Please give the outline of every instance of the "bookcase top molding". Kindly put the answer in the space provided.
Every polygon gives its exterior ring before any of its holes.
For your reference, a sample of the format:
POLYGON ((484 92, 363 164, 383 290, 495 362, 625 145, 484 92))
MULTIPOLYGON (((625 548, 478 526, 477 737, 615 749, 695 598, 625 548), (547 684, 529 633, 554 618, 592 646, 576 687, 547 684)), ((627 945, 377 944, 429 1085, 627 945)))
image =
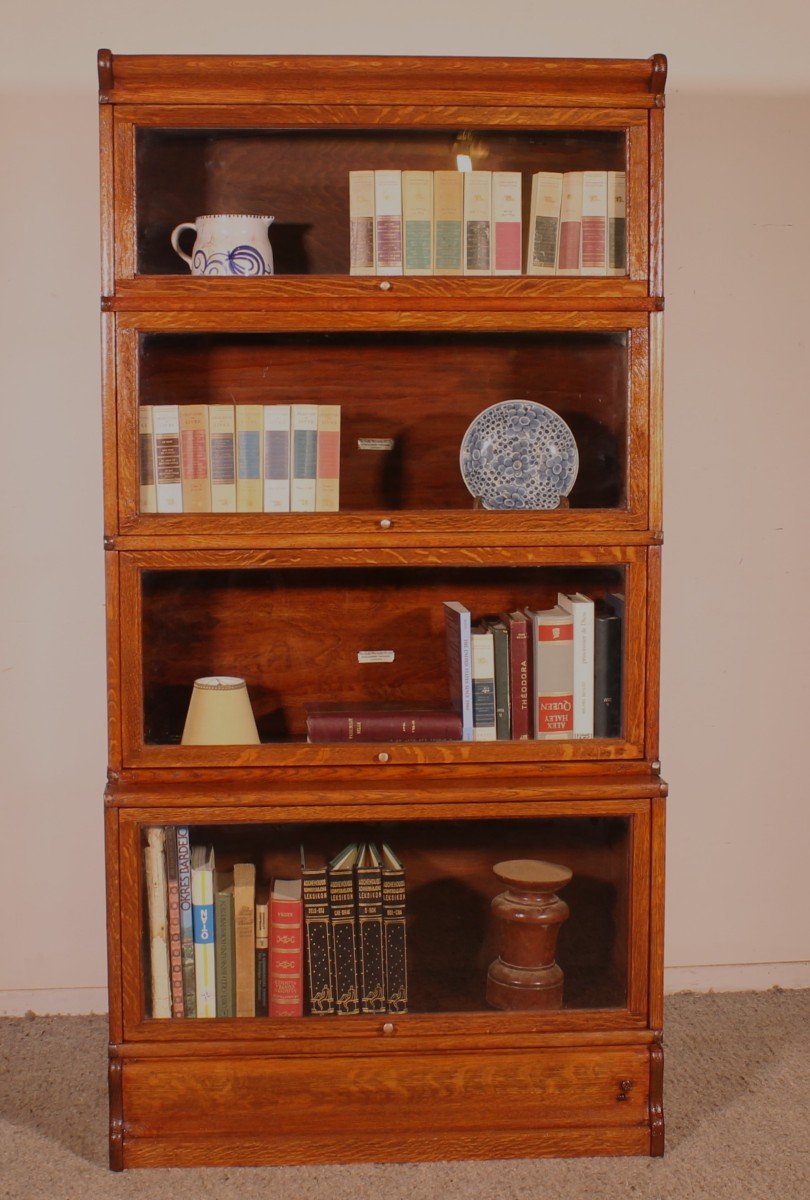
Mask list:
POLYGON ((363 56, 231 56, 114 55, 108 48, 98 51, 99 102, 114 104, 306 104, 333 103, 371 105, 386 103, 413 105, 415 98, 422 104, 562 105, 571 104, 586 107, 662 107, 667 70, 666 56, 659 53, 647 59, 589 59, 363 56))

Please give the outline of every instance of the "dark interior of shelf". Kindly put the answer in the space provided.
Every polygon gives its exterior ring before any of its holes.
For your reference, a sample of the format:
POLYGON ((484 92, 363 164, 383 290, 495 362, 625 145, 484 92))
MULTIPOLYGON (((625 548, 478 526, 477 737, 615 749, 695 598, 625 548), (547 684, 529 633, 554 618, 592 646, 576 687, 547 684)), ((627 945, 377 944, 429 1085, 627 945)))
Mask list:
POLYGON ((528 226, 531 178, 537 171, 625 170, 626 153, 624 132, 589 130, 466 131, 454 130, 286 130, 138 129, 136 146, 137 268, 140 274, 186 274, 188 270, 171 248, 169 237, 175 225, 210 213, 250 213, 275 217, 270 234, 277 274, 319 275, 348 274, 349 236, 348 183, 351 170, 378 169, 455 170, 458 153, 469 153, 474 169, 522 171, 524 228, 528 226))
POLYGON ((234 334, 141 334, 138 375, 140 403, 274 404, 316 403, 341 405, 341 510, 472 509, 472 499, 463 482, 458 464, 461 439, 473 418, 490 405, 516 397, 544 404, 562 417, 574 434, 579 454, 579 473, 568 500, 572 508, 616 508, 625 504, 628 409, 628 350, 626 333, 392 333, 234 334), (394 439, 391 451, 358 449, 359 438, 394 439))
POLYGON ((476 820, 311 824, 200 826, 191 829, 191 844, 214 844, 217 870, 229 870, 235 862, 255 862, 258 882, 300 877, 299 845, 331 857, 351 842, 386 841, 405 864, 409 1012, 469 1012, 489 1010, 484 998, 487 967, 497 954, 489 903, 503 888, 491 870, 497 862, 515 858, 538 858, 568 866, 574 878, 559 894, 570 907, 570 918, 561 926, 556 958, 564 973, 564 1008, 571 1009, 622 1007, 626 1002, 627 950, 629 911, 629 821, 625 818, 579 817, 523 820, 476 820))
POLYGON ((148 571, 142 576, 144 700, 144 739, 151 744, 179 744, 194 678, 226 674, 246 679, 262 742, 305 738, 305 705, 331 702, 397 704, 434 708, 449 708, 448 666, 446 657, 443 601, 459 600, 471 610, 474 619, 527 607, 542 609, 555 605, 558 592, 580 591, 594 599, 624 589, 622 567, 513 567, 467 568, 436 566, 428 568, 353 568, 148 571), (396 655, 392 663, 357 663, 360 650, 390 650, 396 655))

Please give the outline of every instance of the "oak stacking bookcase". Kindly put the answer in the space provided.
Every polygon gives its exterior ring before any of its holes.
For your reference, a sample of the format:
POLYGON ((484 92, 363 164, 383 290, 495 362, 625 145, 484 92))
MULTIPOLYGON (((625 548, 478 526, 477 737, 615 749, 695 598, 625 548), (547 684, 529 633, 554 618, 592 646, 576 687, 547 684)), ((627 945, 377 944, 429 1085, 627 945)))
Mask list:
POLYGON ((109 741, 105 815, 108 919, 110 1152, 111 1168, 663 1153, 662 1002, 665 798, 658 747, 661 515, 663 103, 667 61, 360 57, 123 56, 100 51, 103 393, 109 741), (152 828, 189 828, 192 843, 214 845, 218 868, 253 862, 264 882, 293 873, 300 844, 333 856, 349 843, 390 843, 404 863, 407 898, 408 1012, 160 1019, 152 1014, 144 848, 152 828), (554 606, 560 593, 623 598, 620 721, 612 736, 399 742, 307 741, 306 706, 337 702, 450 709, 443 603, 459 600, 474 617, 554 606), (340 507, 335 511, 143 512, 142 412, 186 405, 340 405, 340 507), (463 169, 461 158, 475 170, 522 173, 523 271, 514 275, 359 275, 350 273, 349 172, 463 169), (580 472, 566 504, 552 510, 489 510, 465 489, 458 450, 467 426, 487 407, 516 397, 546 405, 564 418, 577 440, 580 472), (496 957, 490 903, 503 888, 492 867, 509 859, 550 861, 572 873, 556 954, 564 976, 562 1008, 505 1011, 486 1004, 487 965, 496 957), (626 185, 626 255, 621 273, 595 276, 526 273, 532 178, 537 172, 622 172, 626 185), (259 277, 191 275, 170 245, 172 229, 203 214, 268 214, 276 272, 259 277), (222 675, 245 678, 261 740, 251 745, 184 745, 180 739, 194 679, 222 675))

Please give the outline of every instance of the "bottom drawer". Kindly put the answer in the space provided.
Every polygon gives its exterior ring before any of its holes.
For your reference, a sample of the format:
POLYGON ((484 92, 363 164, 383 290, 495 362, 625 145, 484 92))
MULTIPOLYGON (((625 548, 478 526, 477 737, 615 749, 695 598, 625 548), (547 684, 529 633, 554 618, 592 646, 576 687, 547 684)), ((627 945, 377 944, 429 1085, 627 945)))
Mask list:
POLYGON ((554 1154, 649 1153, 649 1046, 408 1054, 289 1058, 255 1057, 232 1058, 126 1059, 122 1065, 123 1164, 313 1162, 554 1154))

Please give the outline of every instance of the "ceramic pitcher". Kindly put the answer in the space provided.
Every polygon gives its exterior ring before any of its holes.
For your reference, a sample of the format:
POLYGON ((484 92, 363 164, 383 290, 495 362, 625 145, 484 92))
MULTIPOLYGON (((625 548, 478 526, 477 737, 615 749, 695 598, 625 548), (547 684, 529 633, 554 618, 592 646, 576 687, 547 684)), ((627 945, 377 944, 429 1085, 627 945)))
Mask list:
POLYGON ((171 235, 171 244, 177 254, 188 264, 193 275, 259 276, 273 274, 273 257, 268 235, 269 226, 275 218, 267 216, 218 214, 201 216, 192 222, 184 222, 176 226, 171 235), (196 238, 191 255, 186 254, 179 246, 180 235, 186 230, 195 230, 196 238))

